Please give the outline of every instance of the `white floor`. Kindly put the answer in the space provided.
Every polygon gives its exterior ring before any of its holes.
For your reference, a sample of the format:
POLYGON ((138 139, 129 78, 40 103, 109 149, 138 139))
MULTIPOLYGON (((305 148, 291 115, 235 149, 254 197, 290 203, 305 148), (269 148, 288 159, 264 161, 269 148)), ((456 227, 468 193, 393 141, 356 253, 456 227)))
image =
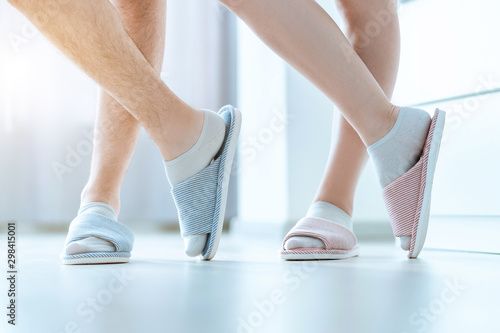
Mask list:
POLYGON ((225 234, 217 255, 212 262, 201 262, 183 256, 180 236, 171 234, 138 234, 131 263, 122 265, 60 266, 58 255, 65 235, 21 235, 19 244, 20 260, 18 291, 18 324, 14 329, 7 327, 6 332, 40 333, 85 332, 213 332, 217 333, 246 332, 337 332, 341 333, 374 332, 467 332, 500 333, 500 256, 492 255, 424 250, 418 260, 410 260, 392 244, 363 244, 360 258, 339 261, 287 262, 278 260, 279 239, 245 239, 225 234))

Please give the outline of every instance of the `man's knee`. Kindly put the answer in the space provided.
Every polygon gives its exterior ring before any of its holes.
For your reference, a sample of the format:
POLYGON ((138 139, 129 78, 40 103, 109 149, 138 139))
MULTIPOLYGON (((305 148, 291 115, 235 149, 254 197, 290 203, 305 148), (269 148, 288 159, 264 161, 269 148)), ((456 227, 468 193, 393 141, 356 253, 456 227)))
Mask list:
POLYGON ((18 7, 24 2, 26 2, 26 0, 7 0, 8 2, 8 3, 17 8, 18 7))

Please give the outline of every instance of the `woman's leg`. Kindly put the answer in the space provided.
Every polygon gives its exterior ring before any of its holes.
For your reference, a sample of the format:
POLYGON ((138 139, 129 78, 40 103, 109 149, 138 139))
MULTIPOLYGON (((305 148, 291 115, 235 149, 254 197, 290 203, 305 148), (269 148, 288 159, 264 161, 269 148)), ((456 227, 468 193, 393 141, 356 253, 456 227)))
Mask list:
MULTIPOLYGON (((422 110, 408 108, 400 109, 392 104, 372 74, 333 20, 314 0, 219 0, 248 24, 261 39, 319 88, 334 102, 345 118, 358 134, 368 151, 375 165, 381 186, 385 188, 412 168, 418 161, 422 153, 429 132, 431 121, 429 115, 422 110)), ((412 173, 411 183, 397 188, 403 192, 404 196, 388 197, 386 204, 390 205, 393 212, 397 212, 401 218, 391 221, 398 224, 396 234, 406 237, 411 234, 412 244, 416 244, 417 235, 419 240, 416 253, 405 243, 402 247, 410 250, 410 256, 415 257, 421 249, 425 236, 423 231, 412 231, 414 226, 428 224, 428 216, 422 224, 417 220, 408 217, 418 213, 427 216, 430 202, 430 194, 416 206, 420 211, 405 213, 406 205, 409 201, 398 199, 418 196, 419 188, 413 186, 419 181, 424 184, 427 177, 417 180, 415 170, 415 177, 412 173)), ((309 219, 302 223, 297 232, 289 233, 285 239, 299 235, 317 235, 318 224, 324 223, 317 219, 309 219)), ((334 228, 342 232, 342 244, 350 248, 355 256, 355 240, 349 230, 334 228)), ((442 130, 444 114, 440 113, 434 120, 434 124, 440 123, 437 135, 433 137, 434 147, 438 146, 442 130)), ((309 255, 306 250, 299 253, 288 253, 284 251, 281 257, 285 259, 295 259, 309 255)), ((336 210, 348 226, 350 218, 346 213, 336 210)), ((437 155, 433 153, 432 161, 434 169, 437 155)), ((395 15, 395 6, 387 9, 395 15)), ((339 241, 332 238, 329 244, 339 241)), ((377 23, 375 17, 372 25, 377 23)), ((324 210, 324 206, 317 209, 324 210)), ((316 252, 311 257, 315 258, 316 252)))
MULTIPOLYGON (((396 0, 374 0, 361 2, 350 0, 337 0, 338 7, 346 24, 346 35, 354 49, 366 65, 386 95, 390 99, 392 95, 396 81, 399 63, 400 47, 400 38, 398 17, 396 12, 387 10, 396 6, 396 0), (370 24, 377 24, 379 33, 371 37, 365 32, 369 28, 370 24), (384 19, 383 23, 377 22, 374 14, 384 19)), ((352 216, 354 195, 358 180, 368 157, 365 146, 357 133, 341 114, 335 121, 337 128, 333 132, 331 152, 327 168, 315 198, 313 202, 322 201, 332 203, 347 213, 352 216)))
POLYGON ((367 147, 388 133, 395 123, 398 115, 398 108, 390 103, 384 92, 332 18, 313 0, 220 0, 250 26, 262 40, 326 94, 336 105, 348 121, 356 130, 367 147))
MULTIPOLYGON (((387 9, 396 5, 395 0, 375 0, 362 3, 350 0, 337 0, 337 6, 342 16, 346 26, 345 34, 356 52, 367 66, 389 99, 391 98, 395 84, 398 70, 400 49, 400 42, 399 25, 397 13, 387 9), (370 37, 365 33, 372 23, 377 25, 378 33, 370 37), (384 19, 379 23, 375 18, 384 19)), ((351 217, 353 212, 354 195, 359 178, 368 158, 365 146, 358 134, 340 113, 334 121, 334 128, 329 160, 323 177, 309 212, 310 215, 318 214, 322 217, 332 221, 337 221, 337 210, 328 205, 321 204, 326 202, 340 209, 351 217)), ((315 238, 307 237, 292 237, 287 243, 287 248, 324 248, 323 242, 315 238)))

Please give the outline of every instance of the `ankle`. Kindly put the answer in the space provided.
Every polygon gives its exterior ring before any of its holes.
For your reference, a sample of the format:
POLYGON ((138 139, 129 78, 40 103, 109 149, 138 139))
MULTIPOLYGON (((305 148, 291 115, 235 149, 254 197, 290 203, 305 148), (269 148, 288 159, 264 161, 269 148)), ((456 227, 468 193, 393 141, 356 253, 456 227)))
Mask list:
POLYGON ((111 206, 115 211, 118 216, 120 209, 120 202, 119 191, 112 191, 108 189, 103 189, 98 187, 94 185, 87 184, 83 190, 81 194, 81 206, 85 205, 92 202, 98 202, 105 203, 111 206))
POLYGON ((353 202, 351 201, 333 200, 329 198, 321 197, 317 196, 313 201, 312 204, 316 203, 317 202, 326 202, 331 204, 339 208, 352 217, 353 213, 353 202))
POLYGON ((162 128, 158 138, 156 142, 161 154, 165 161, 170 161, 182 155, 194 146, 198 140, 203 129, 204 121, 204 111, 190 108, 183 112, 179 112, 179 115, 175 118, 175 123, 167 128, 162 128))
POLYGON ((390 104, 382 114, 378 121, 374 121, 371 123, 372 125, 368 132, 363 136, 363 140, 367 148, 381 139, 389 133, 395 125, 399 115, 400 107, 392 104, 390 104))
POLYGON ((390 109, 387 116, 387 124, 386 122, 387 129, 387 133, 384 134, 384 136, 393 128, 397 121, 399 115, 400 109, 400 107, 395 105, 391 104, 390 109))

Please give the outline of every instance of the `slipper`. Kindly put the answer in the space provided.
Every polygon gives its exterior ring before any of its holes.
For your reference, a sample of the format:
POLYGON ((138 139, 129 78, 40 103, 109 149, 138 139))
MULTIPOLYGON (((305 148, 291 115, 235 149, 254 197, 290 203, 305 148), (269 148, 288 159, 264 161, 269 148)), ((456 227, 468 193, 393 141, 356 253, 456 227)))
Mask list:
POLYGON ((128 263, 130 258, 134 240, 134 236, 130 230, 122 224, 117 221, 108 218, 102 215, 94 213, 85 213, 78 216, 71 222, 65 244, 67 245, 72 242, 80 240, 89 237, 97 237, 110 242, 115 246, 116 252, 93 252, 71 255, 61 254, 62 264, 66 265, 89 264, 128 263))
POLYGON ((209 234, 206 246, 199 257, 204 260, 209 260, 214 257, 218 248, 223 226, 226 206, 231 169, 236 150, 241 124, 241 112, 231 106, 225 106, 217 113, 224 119, 226 126, 225 138, 220 151, 215 157, 214 161, 206 168, 197 174, 172 188, 172 194, 178 210, 179 220, 182 236, 205 234, 209 234))
POLYGON ((304 260, 327 259, 344 259, 353 257, 359 255, 359 247, 356 236, 348 229, 341 225, 321 218, 311 217, 303 217, 286 236, 283 241, 280 253, 281 259, 290 260, 304 260), (292 237, 299 237, 301 236, 312 237, 321 240, 325 245, 325 249, 315 248, 299 248, 288 250, 285 249, 285 242, 292 237))
POLYGON ((410 250, 408 256, 410 258, 417 258, 423 247, 428 229, 432 187, 442 136, 444 128, 446 113, 436 108, 435 114, 432 120, 420 160, 407 172, 383 189, 383 198, 389 214, 394 234, 396 237, 407 236, 411 236, 410 250))

